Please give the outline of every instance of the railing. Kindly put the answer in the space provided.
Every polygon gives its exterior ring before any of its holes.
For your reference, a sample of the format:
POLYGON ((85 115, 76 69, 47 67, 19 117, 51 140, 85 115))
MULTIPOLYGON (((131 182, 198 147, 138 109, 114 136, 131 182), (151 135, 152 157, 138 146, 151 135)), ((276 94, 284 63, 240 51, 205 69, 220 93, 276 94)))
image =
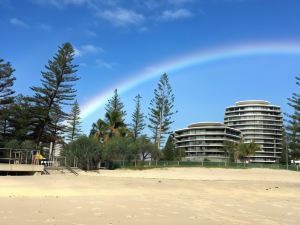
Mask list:
POLYGON ((24 149, 18 149, 4 148, 0 148, 0 163, 15 164, 35 164, 35 160, 34 155, 37 151, 36 150, 24 149))
POLYGON ((147 161, 127 162, 115 161, 111 164, 113 164, 112 169, 121 168, 134 169, 153 168, 176 167, 193 167, 216 168, 225 168, 238 169, 257 168, 276 169, 298 171, 300 170, 299 165, 294 164, 290 165, 273 163, 270 161, 266 161, 263 163, 238 163, 223 161, 217 162, 203 161, 199 162, 193 161, 167 161, 161 160, 163 161, 147 161))

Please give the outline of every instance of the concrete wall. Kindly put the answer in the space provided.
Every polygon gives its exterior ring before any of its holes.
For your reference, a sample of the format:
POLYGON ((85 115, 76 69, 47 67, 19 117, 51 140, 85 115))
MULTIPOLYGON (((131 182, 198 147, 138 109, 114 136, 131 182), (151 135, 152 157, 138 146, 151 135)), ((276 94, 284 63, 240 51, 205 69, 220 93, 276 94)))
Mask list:
POLYGON ((42 172, 44 170, 44 166, 43 165, 39 165, 17 164, 0 164, 0 171, 5 172, 38 172, 42 172))

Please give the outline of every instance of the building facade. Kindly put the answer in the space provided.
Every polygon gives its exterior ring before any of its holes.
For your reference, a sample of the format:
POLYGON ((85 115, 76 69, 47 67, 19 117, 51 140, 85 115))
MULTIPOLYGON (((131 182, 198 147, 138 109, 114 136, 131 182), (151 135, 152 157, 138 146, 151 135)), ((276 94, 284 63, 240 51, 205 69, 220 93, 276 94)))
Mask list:
POLYGON ((224 152, 224 142, 226 141, 239 142, 241 137, 241 132, 234 128, 229 127, 221 123, 215 122, 206 122, 202 123, 196 123, 190 125, 186 128, 174 131, 175 144, 175 148, 179 148, 185 152, 185 160, 194 161, 201 161, 205 160, 216 161, 224 161, 227 157, 224 152))
POLYGON ((249 101, 242 101, 238 102, 233 106, 226 108, 224 123, 228 126, 239 130, 242 132, 243 140, 244 142, 248 143, 252 141, 260 145, 261 150, 257 151, 255 155, 250 157, 249 160, 251 162, 268 163, 273 163, 278 162, 281 156, 283 145, 283 119, 280 107, 275 105, 273 105, 266 101, 258 100, 251 100, 249 101))

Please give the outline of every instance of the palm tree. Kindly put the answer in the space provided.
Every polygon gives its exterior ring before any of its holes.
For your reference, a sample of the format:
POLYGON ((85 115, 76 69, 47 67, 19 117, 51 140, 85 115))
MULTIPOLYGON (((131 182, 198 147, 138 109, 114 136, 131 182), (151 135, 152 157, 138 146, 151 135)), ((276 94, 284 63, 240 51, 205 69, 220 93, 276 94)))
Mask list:
POLYGON ((118 112, 116 111, 115 111, 108 113, 108 111, 105 115, 105 122, 109 133, 109 137, 112 138, 114 136, 119 134, 119 130, 121 127, 125 127, 125 125, 121 117, 121 114, 118 112))
POLYGON ((99 139, 101 143, 102 142, 106 143, 106 141, 108 138, 107 129, 107 125, 105 121, 101 119, 100 118, 97 122, 92 124, 92 128, 90 132, 90 136, 91 136, 97 137, 98 141, 99 139))
POLYGON ((226 159, 227 157, 227 162, 232 161, 236 162, 239 156, 238 151, 238 146, 239 144, 232 141, 225 140, 223 143, 223 149, 226 159))
POLYGON ((108 112, 105 114, 105 118, 104 120, 100 119, 95 123, 93 123, 91 132, 90 133, 91 136, 95 136, 102 142, 106 144, 108 140, 115 136, 126 136, 129 132, 124 122, 123 121, 119 112, 113 111, 115 112, 108 112))
POLYGON ((260 146, 253 141, 249 142, 251 143, 245 143, 241 142, 238 147, 240 158, 241 156, 244 160, 248 158, 256 153, 256 151, 259 151, 260 150, 260 146))

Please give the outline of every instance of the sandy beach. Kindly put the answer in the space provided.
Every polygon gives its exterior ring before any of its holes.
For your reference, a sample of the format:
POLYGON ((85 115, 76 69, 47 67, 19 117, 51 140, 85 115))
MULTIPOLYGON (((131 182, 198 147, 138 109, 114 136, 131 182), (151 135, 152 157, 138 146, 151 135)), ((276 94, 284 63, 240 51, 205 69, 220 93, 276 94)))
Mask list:
POLYGON ((158 224, 165 225, 206 224, 227 225, 244 224, 300 224, 300 173, 291 171, 262 169, 248 169, 244 170, 232 169, 178 168, 167 168, 169 169, 133 170, 121 170, 93 172, 81 172, 79 176, 67 175, 56 175, 9 177, 0 177, 0 211, 1 225, 38 225, 42 224, 57 225, 107 225, 112 224, 127 225, 147 225, 158 224))

